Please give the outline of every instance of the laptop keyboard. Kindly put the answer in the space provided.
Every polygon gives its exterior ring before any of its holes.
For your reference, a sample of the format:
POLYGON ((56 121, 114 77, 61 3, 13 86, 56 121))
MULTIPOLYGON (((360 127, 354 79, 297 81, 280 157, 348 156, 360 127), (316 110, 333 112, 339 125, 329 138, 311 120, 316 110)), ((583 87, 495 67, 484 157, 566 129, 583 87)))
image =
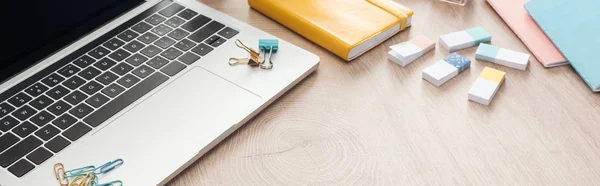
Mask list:
POLYGON ((4 93, 4 97, 0 102, 0 166, 16 176, 21 177, 49 159, 137 100, 186 68, 238 33, 239 32, 199 13, 167 0, 157 5, 70 55, 75 60, 63 59, 64 64, 54 64, 57 70, 45 69, 4 93))

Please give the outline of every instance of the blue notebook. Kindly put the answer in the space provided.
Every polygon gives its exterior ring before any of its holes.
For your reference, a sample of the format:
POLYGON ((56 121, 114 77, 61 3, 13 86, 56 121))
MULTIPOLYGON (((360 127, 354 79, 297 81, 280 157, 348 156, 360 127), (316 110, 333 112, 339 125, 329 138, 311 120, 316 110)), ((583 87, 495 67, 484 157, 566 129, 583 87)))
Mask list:
POLYGON ((569 61, 573 67, 587 84, 594 92, 600 92, 600 13, 599 9, 600 5, 600 0, 531 0, 523 6, 531 16, 562 53, 569 61))

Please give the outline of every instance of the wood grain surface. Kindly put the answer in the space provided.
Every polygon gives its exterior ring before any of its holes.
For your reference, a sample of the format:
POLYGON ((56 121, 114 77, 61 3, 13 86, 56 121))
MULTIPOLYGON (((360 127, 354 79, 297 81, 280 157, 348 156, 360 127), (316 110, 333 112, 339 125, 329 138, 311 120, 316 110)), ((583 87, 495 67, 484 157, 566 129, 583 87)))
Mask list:
POLYGON ((170 182, 169 186, 208 185, 600 185, 600 95, 592 93, 572 68, 568 66, 546 69, 533 58, 526 72, 473 59, 476 48, 458 51, 473 60, 471 68, 438 88, 423 80, 421 74, 423 69, 449 54, 438 44, 436 49, 404 68, 387 60, 388 47, 421 34, 437 41, 439 35, 481 25, 493 35, 492 44, 517 51, 530 52, 484 0, 472 0, 467 7, 462 7, 431 0, 395 0, 415 10, 412 28, 400 33, 352 62, 348 63, 250 8, 245 0, 201 0, 201 2, 321 56, 321 65, 318 70, 170 182), (506 81, 489 107, 468 101, 467 92, 485 66, 507 71, 506 81))

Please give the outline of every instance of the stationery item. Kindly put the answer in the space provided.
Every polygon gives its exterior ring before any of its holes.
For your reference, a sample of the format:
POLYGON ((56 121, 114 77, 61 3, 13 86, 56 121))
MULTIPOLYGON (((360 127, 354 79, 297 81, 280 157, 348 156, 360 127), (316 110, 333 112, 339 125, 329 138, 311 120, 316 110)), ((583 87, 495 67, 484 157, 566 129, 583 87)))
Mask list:
POLYGON ((544 67, 554 67, 568 64, 567 60, 538 26, 527 12, 523 6, 528 0, 486 0, 496 11, 505 22, 521 40, 544 67))
POLYGON ((401 43, 390 47, 391 50, 388 53, 388 59, 402 66, 406 66, 425 54, 435 48, 435 43, 425 36, 419 35, 411 40, 406 42, 401 43))
POLYGON ((278 40, 272 39, 260 39, 259 42, 259 49, 264 57, 263 56, 263 60, 260 64, 261 69, 272 69, 273 65, 272 58, 272 53, 277 52, 278 48, 278 40))
POLYGON ((483 43, 479 45, 479 46, 476 52, 476 59, 490 62, 521 70, 525 71, 529 62, 530 55, 523 53, 514 51, 483 43))
POLYGON ((230 65, 243 64, 247 64, 253 67, 256 67, 260 65, 260 52, 258 52, 251 48, 247 46, 242 42, 239 39, 235 41, 236 46, 248 52, 250 56, 249 58, 233 58, 235 57, 230 58, 228 62, 230 65))
POLYGON ((600 1, 596 0, 532 0, 524 5, 527 10, 540 27, 569 61, 573 67, 587 84, 594 92, 600 92, 600 63, 596 59, 598 58, 597 54, 600 49, 600 45, 597 44, 600 42, 600 24, 597 23, 600 18, 600 11, 597 10, 600 5, 600 1))
POLYGON ((65 175, 64 177, 65 170, 64 166, 62 163, 58 163, 54 165, 54 169, 55 177, 59 183, 60 186, 68 186, 69 182, 68 178, 65 175))
POLYGON ((476 46, 480 44, 480 43, 484 43, 491 42, 492 37, 484 28, 480 27, 474 27, 474 28, 442 35, 439 40, 441 45, 449 52, 453 52, 464 49, 476 46))
POLYGON ((400 31, 405 29, 411 25, 413 11, 406 7, 391 0, 279 0, 248 0, 249 5, 260 12, 340 57, 348 61, 352 60, 394 35, 400 31))
POLYGON ((467 4, 468 0, 440 0, 440 1, 449 3, 463 6, 467 4))
POLYGON ((250 58, 238 58, 230 57, 228 64, 234 66, 232 65, 244 64, 252 66, 258 66, 260 65, 259 62, 256 61, 250 58))
POLYGON ((505 77, 505 72, 491 68, 485 67, 476 81, 468 93, 468 99, 475 102, 485 105, 489 105, 492 100, 496 94, 499 88, 503 82, 505 77))
POLYGON ((465 70, 470 67, 471 61, 468 59, 456 53, 453 53, 444 59, 430 66, 423 71, 423 78, 431 83, 437 87, 441 86, 443 84, 465 70))

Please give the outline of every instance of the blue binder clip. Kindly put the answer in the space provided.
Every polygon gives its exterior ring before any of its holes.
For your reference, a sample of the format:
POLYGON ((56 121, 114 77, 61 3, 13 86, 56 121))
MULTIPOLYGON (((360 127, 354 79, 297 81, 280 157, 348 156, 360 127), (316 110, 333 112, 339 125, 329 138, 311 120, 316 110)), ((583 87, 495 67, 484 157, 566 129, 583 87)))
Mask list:
POLYGON ((274 53, 278 51, 278 40, 274 39, 260 39, 259 42, 259 47, 262 57, 263 55, 263 59, 260 63, 260 67, 263 69, 272 69, 273 65, 273 63, 271 59, 272 55, 272 53, 274 53))

